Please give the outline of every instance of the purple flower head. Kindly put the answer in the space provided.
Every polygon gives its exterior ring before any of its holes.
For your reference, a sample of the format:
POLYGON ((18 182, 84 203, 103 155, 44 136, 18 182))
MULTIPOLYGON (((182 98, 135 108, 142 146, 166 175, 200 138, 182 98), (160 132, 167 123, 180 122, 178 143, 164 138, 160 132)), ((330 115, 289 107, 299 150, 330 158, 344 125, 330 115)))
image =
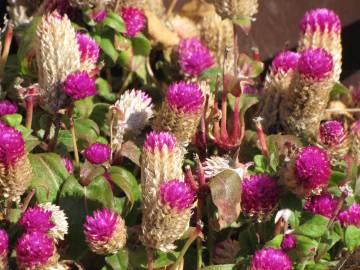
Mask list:
POLYGON ((146 23, 146 19, 144 14, 143 11, 137 8, 133 7, 123 7, 121 11, 121 16, 124 21, 126 28, 126 35, 131 38, 131 37, 135 37, 138 33, 144 30, 146 23))
POLYGON ((27 269, 29 268, 34 269, 37 267, 40 267, 46 264, 53 255, 55 251, 55 247, 52 239, 50 238, 44 233, 37 231, 33 231, 35 232, 26 233, 19 238, 16 248, 16 255, 17 263, 27 269))
POLYGON ((295 248, 296 246, 296 237, 294 235, 290 234, 285 234, 285 235, 281 244, 281 246, 282 250, 286 252, 291 250, 295 248))
POLYGON ((102 242, 106 243, 113 235, 116 229, 120 219, 118 215, 110 210, 106 209, 102 209, 94 212, 92 216, 86 216, 86 222, 84 225, 84 230, 85 236, 88 242, 102 242))
POLYGON ((187 83, 183 81, 179 81, 181 82, 170 84, 166 97, 166 101, 169 106, 180 112, 187 113, 195 113, 199 111, 202 107, 204 103, 204 97, 202 92, 200 88, 197 84, 193 83, 187 83))
POLYGON ((160 195, 162 203, 170 206, 170 208, 180 211, 190 208, 195 199, 195 195, 190 186, 186 183, 175 179, 161 184, 160 189, 160 195))
POLYGON ((77 42, 79 46, 80 56, 80 60, 81 62, 90 61, 91 63, 95 63, 99 60, 100 49, 96 42, 89 36, 85 34, 77 33, 76 36, 77 42))
POLYGON ((62 158, 62 159, 67 170, 70 174, 72 174, 74 170, 73 165, 71 160, 65 157, 62 158))
POLYGON ((8 115, 17 113, 18 109, 17 105, 14 103, 8 100, 2 100, 4 101, 0 101, 0 116, 8 115))
POLYGON ((8 247, 8 241, 9 243, 8 235, 6 231, 2 229, 0 229, 0 255, 3 255, 6 251, 7 253, 8 247))
POLYGON ((319 31, 323 33, 324 31, 333 32, 339 34, 341 30, 341 23, 339 18, 337 14, 333 11, 325 8, 317 9, 311 10, 306 12, 300 23, 300 28, 303 34, 304 34, 308 31, 314 32, 319 31))
POLYGON ((64 83, 63 90, 67 95, 68 95, 74 100, 78 100, 83 99, 87 97, 95 95, 97 90, 96 89, 95 80, 89 76, 89 74, 85 72, 76 72, 76 73, 69 74, 64 83))
POLYGON ((310 200, 307 200, 304 206, 304 210, 310 212, 315 215, 321 215, 330 219, 332 218, 337 207, 338 200, 337 202, 337 200, 333 198, 331 194, 326 192, 324 192, 320 195, 318 195, 312 196, 310 200))
POLYGON ((19 223, 28 232, 32 232, 36 231, 44 233, 46 233, 56 225, 51 221, 52 213, 51 211, 48 211, 38 206, 35 206, 35 207, 27 209, 20 220, 19 223))
POLYGON ((330 75, 333 69, 333 63, 332 56, 325 50, 321 48, 315 49, 308 49, 302 52, 298 64, 298 68, 300 75, 308 79, 316 81, 321 81, 326 78, 330 75))
POLYGON ((15 129, 14 128, 5 126, 6 127, 1 128, 0 133, 0 163, 7 165, 14 165, 18 159, 24 155, 25 151, 25 142, 23 138, 21 133, 15 129))
POLYGON ((146 139, 144 145, 144 150, 151 151, 149 152, 161 151, 166 145, 166 148, 170 151, 171 151, 175 148, 177 143, 176 138, 172 133, 168 132, 161 132, 157 133, 153 131, 148 134, 147 133, 146 139))
POLYGON ((108 14, 109 13, 105 10, 97 10, 99 11, 94 11, 90 16, 93 20, 99 23, 103 22, 107 16, 108 14))
POLYGON ((274 210, 277 205, 279 201, 280 195, 280 190, 277 185, 277 181, 266 175, 254 175, 249 178, 244 180, 242 184, 241 206, 244 212, 250 215, 253 215, 257 217, 261 217, 263 215, 267 216, 274 210))
POLYGON ((256 252, 252 259, 251 264, 250 270, 291 270, 292 268, 292 262, 288 256, 281 250, 270 248, 265 248, 256 252))
POLYGON ((337 146, 341 144, 344 140, 346 138, 346 134, 342 124, 339 121, 333 120, 322 123, 320 126, 320 139, 323 144, 329 146, 337 146))
POLYGON ((354 203, 350 208, 346 210, 339 213, 338 217, 342 226, 344 226, 344 227, 352 225, 357 227, 360 228, 360 205, 356 203, 354 203))
POLYGON ((191 38, 180 41, 178 48, 179 62, 182 71, 187 74, 193 76, 198 76, 204 71, 212 66, 214 62, 210 53, 207 47, 202 44, 197 38, 191 38))
POLYGON ((309 147, 304 147, 298 156, 295 163, 295 174, 297 178, 298 183, 302 185, 307 189, 312 189, 310 190, 326 187, 328 184, 331 173, 330 163, 327 156, 326 152, 317 147, 313 146, 307 146, 309 147))
POLYGON ((86 159, 92 164, 101 164, 109 160, 111 155, 111 149, 109 145, 99 143, 95 143, 93 144, 85 150, 84 154, 86 159))
POLYGON ((288 71, 296 69, 297 67, 300 56, 298 53, 290 51, 285 51, 280 53, 276 56, 272 62, 272 70, 277 73, 278 71, 282 72, 287 73, 288 71))
POLYGON ((9 126, 7 125, 6 125, 1 119, 0 122, 0 131, 4 128, 9 126))

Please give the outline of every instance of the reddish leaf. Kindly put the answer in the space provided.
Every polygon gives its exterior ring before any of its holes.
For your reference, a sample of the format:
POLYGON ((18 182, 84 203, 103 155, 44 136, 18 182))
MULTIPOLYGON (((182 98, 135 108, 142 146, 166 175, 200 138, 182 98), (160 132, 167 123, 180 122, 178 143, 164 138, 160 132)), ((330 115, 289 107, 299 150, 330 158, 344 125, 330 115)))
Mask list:
POLYGON ((128 141, 122 145, 121 151, 121 155, 128 158, 129 159, 133 162, 140 167, 140 163, 141 149, 132 141, 128 141))

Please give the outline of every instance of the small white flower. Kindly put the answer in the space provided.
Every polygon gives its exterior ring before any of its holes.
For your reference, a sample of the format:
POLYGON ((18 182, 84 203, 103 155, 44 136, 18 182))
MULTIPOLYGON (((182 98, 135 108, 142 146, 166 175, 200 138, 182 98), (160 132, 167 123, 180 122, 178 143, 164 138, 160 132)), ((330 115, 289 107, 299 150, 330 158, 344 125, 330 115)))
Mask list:
POLYGON ((281 217, 285 222, 288 222, 290 217, 293 213, 292 210, 288 209, 283 209, 278 211, 275 217, 275 224, 279 222, 278 221, 280 220, 281 217))
POLYGON ((49 232, 51 236, 55 239, 55 241, 59 239, 63 240, 65 235, 68 233, 68 224, 67 217, 64 212, 64 211, 61 210, 59 206, 50 203, 47 203, 43 204, 38 205, 45 210, 52 212, 51 220, 55 225, 49 232))

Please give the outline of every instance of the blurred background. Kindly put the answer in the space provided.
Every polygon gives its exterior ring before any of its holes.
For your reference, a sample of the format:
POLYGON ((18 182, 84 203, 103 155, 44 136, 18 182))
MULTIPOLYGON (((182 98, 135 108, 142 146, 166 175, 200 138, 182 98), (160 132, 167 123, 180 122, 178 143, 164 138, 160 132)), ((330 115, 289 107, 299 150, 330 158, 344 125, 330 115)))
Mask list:
MULTIPOLYGON (((250 34, 247 37, 239 28, 240 36, 240 48, 242 52, 250 53, 253 46, 257 46, 259 48, 262 60, 269 63, 274 56, 286 46, 291 49, 296 47, 299 31, 298 25, 305 12, 310 9, 326 7, 334 10, 341 17, 343 28, 342 34, 343 50, 343 67, 342 80, 345 85, 357 85, 360 81, 360 0, 263 0, 259 0, 260 7, 259 12, 256 16, 256 20, 253 24, 250 34)), ((7 0, 0 0, 0 26, 6 11, 7 0)), ((179 8, 188 0, 179 0, 176 7, 179 8)), ((167 5, 171 0, 164 0, 167 5)))

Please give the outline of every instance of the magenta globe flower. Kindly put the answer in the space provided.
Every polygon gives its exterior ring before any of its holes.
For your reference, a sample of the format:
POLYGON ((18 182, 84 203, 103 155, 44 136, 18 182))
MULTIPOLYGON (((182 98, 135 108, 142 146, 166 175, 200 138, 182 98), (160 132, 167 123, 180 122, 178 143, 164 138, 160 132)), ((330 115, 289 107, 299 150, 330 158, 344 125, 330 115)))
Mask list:
POLYGON ((6 231, 2 229, 0 229, 0 256, 1 256, 6 253, 6 255, 8 250, 8 246, 9 240, 8 235, 6 231))
POLYGON ((144 29, 146 25, 146 19, 144 14, 143 11, 137 8, 133 7, 123 7, 121 11, 121 16, 124 21, 126 28, 126 35, 131 38, 136 36, 139 33, 144 30, 144 29))
POLYGON ((77 73, 70 74, 66 79, 64 83, 63 90, 66 94, 70 96, 73 100, 78 100, 83 99, 87 97, 95 95, 97 91, 96 89, 95 80, 89 76, 89 74, 85 72, 75 72, 77 73))
POLYGON ((109 145, 98 143, 94 143, 96 144, 93 144, 85 150, 84 154, 86 159, 92 164, 100 164, 104 163, 110 159, 111 153, 111 149, 109 145))
POLYGON ((211 67, 214 63, 212 57, 208 48, 201 43, 197 38, 191 38, 180 41, 178 48, 179 63, 182 71, 186 74, 193 76, 199 76, 202 72, 211 67))
POLYGON ((294 235, 290 234, 285 234, 285 235, 281 244, 281 247, 283 251, 287 252, 295 248, 296 246, 296 237, 294 235))
POLYGON ((307 200, 304 206, 304 210, 310 212, 315 215, 321 215, 330 219, 332 218, 334 214, 337 207, 338 201, 339 200, 334 199, 332 195, 328 192, 324 192, 320 195, 318 195, 312 196, 310 200, 307 200))
POLYGON ((90 16, 93 20, 99 23, 103 22, 107 16, 108 14, 109 13, 105 10, 101 10, 97 11, 94 11, 90 16))
POLYGON ((175 179, 164 183, 160 185, 160 196, 162 204, 168 205, 172 209, 176 209, 180 212, 186 209, 190 208, 195 199, 195 195, 190 186, 186 183, 175 179))
POLYGON ((88 244, 92 251, 98 254, 108 254, 115 253, 125 245, 127 236, 125 224, 123 220, 120 216, 108 209, 102 209, 94 212, 93 217, 89 216, 86 217, 86 222, 84 225, 84 233, 88 244))
POLYGON ((62 159, 64 163, 64 165, 67 170, 70 174, 72 174, 74 170, 73 164, 71 160, 65 157, 62 158, 62 159))
POLYGON ((300 23, 300 28, 303 34, 308 31, 315 32, 317 31, 324 32, 326 31, 339 33, 341 30, 341 23, 339 18, 337 14, 331 10, 324 8, 316 9, 306 12, 303 18, 300 23))
POLYGON ((307 190, 307 194, 314 192, 317 193, 325 187, 327 187, 331 173, 331 167, 326 152, 317 147, 313 146, 303 147, 295 162, 295 172, 297 183, 307 190))
POLYGON ((360 206, 358 203, 354 203, 350 208, 346 210, 339 213, 338 217, 341 224, 344 227, 352 225, 357 227, 360 228, 360 206))
POLYGON ((93 63, 95 63, 98 61, 100 53, 100 49, 96 42, 89 36, 85 34, 77 33, 76 36, 77 42, 79 46, 80 56, 80 61, 82 62, 89 61, 93 63))
POLYGON ((18 109, 17 105, 14 103, 8 100, 2 100, 4 101, 0 101, 0 116, 8 115, 17 113, 18 109))
POLYGON ((257 251, 253 257, 251 262, 250 269, 251 270, 291 270, 292 268, 292 262, 290 258, 281 250, 279 250, 271 248, 264 248, 264 249, 257 251))
POLYGON ((51 220, 52 213, 51 211, 47 211, 39 206, 35 206, 35 207, 27 209, 20 220, 19 223, 28 232, 32 232, 36 231, 40 232, 45 233, 49 232, 55 225, 51 220))
POLYGON ((266 175, 254 175, 249 178, 244 180, 242 184, 241 206, 244 212, 245 213, 258 219, 261 220, 270 216, 278 205, 280 197, 280 190, 277 184, 277 181, 266 175))
POLYGON ((298 53, 290 51, 285 51, 280 53, 276 56, 272 62, 272 67, 271 65, 272 72, 278 73, 279 72, 287 73, 288 71, 296 69, 298 65, 298 63, 300 56, 298 53))
POLYGON ((3 127, 0 131, 0 163, 4 164, 6 166, 11 166, 15 164, 17 160, 19 160, 25 153, 25 142, 23 138, 21 133, 15 129, 11 127, 3 127))
POLYGON ((321 124, 320 127, 319 133, 321 142, 325 145, 330 147, 339 145, 345 140, 346 136, 346 134, 342 124, 339 121, 333 120, 329 121, 328 121, 321 124))
POLYGON ((301 54, 298 65, 298 70, 301 76, 302 76, 309 80, 317 81, 321 81, 325 79, 330 76, 333 69, 333 63, 332 56, 325 50, 321 48, 311 49, 304 50, 301 54))
POLYGON ((20 237, 16 246, 16 258, 19 269, 41 269, 42 266, 49 264, 50 261, 55 252, 55 246, 53 241, 44 233, 36 231, 30 233, 26 233, 20 237))
POLYGON ((149 152, 154 153, 156 151, 161 151, 166 148, 167 150, 172 151, 176 146, 176 142, 177 144, 176 138, 172 133, 168 132, 158 132, 160 133, 153 132, 149 132, 151 133, 147 134, 146 139, 144 145, 144 150, 151 151, 149 152))

